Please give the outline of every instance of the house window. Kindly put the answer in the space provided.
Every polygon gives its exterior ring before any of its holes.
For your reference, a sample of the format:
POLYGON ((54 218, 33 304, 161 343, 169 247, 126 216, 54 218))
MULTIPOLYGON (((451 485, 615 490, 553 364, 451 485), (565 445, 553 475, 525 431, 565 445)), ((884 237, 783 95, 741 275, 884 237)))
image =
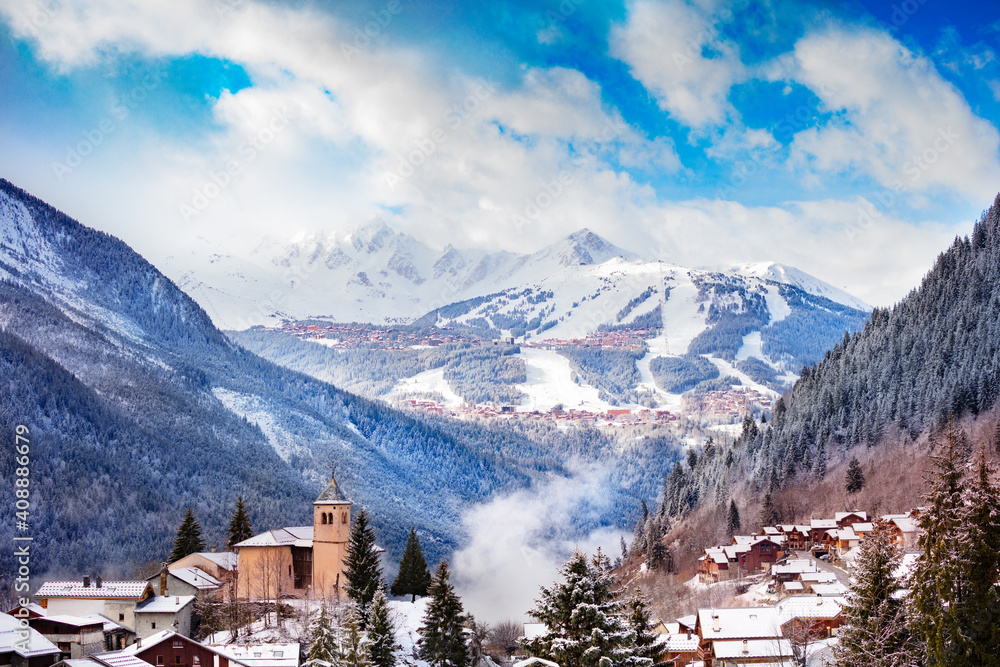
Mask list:
POLYGON ((155 621, 153 622, 151 622, 151 629, 156 629, 156 625, 155 621))
POLYGON ((174 640, 172 643, 173 648, 177 649, 181 649, 185 646, 181 640, 174 640))
POLYGON ((262 653, 258 652, 256 652, 253 654, 254 658, 258 658, 262 657, 262 653))
POLYGON ((157 655, 156 660, 156 664, 159 665, 163 665, 164 663, 164 656, 162 655, 157 655))
POLYGON ((274 650, 273 655, 275 658, 279 658, 283 657, 283 651, 275 651, 274 650))
POLYGON ((123 621, 125 620, 125 616, 124 613, 119 613, 119 621, 123 621))
POLYGON ((183 656, 181 655, 176 655, 175 658, 175 664, 183 664, 183 656))

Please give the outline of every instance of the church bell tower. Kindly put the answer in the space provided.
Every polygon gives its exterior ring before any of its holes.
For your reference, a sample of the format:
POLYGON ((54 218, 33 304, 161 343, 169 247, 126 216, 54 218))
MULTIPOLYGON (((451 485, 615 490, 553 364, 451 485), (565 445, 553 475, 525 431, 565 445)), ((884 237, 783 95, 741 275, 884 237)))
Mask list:
POLYGON ((329 483, 313 503, 314 509, 312 563, 312 575, 313 594, 319 597, 333 597, 338 596, 344 584, 344 573, 347 550, 351 528, 351 502, 335 480, 335 466, 329 483))

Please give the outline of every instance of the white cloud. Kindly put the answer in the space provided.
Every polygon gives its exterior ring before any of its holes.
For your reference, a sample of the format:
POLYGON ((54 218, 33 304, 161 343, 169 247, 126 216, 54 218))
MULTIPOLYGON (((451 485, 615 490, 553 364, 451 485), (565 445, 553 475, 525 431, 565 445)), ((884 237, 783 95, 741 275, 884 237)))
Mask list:
POLYGON ((826 126, 801 131, 792 143, 792 163, 823 173, 857 170, 870 175, 882 185, 898 193, 928 191, 939 187, 962 196, 989 202, 1000 183, 1000 134, 994 126, 974 114, 958 89, 941 77, 927 57, 916 54, 884 32, 867 29, 833 27, 806 35, 796 44, 792 60, 785 61, 788 77, 806 85, 818 95, 823 110, 835 114, 826 126))
POLYGON ((737 46, 720 38, 717 25, 727 14, 712 15, 710 9, 680 0, 641 0, 630 5, 626 24, 613 28, 610 39, 612 55, 628 64, 634 77, 655 95, 661 107, 682 123, 693 128, 721 125, 737 114, 727 99, 731 87, 745 76, 745 69, 741 63, 737 46), (710 58, 704 54, 709 50, 715 53, 710 58))

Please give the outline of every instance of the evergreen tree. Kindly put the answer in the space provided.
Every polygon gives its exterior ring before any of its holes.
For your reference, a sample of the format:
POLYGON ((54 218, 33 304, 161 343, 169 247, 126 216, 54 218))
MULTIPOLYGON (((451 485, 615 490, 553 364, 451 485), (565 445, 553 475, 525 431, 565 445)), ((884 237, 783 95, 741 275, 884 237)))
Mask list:
POLYGON ((205 546, 200 525, 192 510, 189 506, 177 531, 172 551, 169 558, 170 562, 175 562, 193 553, 205 551, 205 546))
POLYGON ((664 652, 661 645, 657 642, 659 635, 654 631, 651 615, 647 604, 637 588, 634 595, 626 602, 625 611, 628 623, 627 633, 623 643, 627 649, 627 654, 621 662, 621 667, 648 667, 659 662, 664 652))
POLYGON ((860 463, 856 457, 852 456, 849 462, 846 474, 845 486, 846 490, 849 494, 854 494, 862 490, 865 484, 865 478, 860 463))
POLYGON ((380 588, 376 592, 369 609, 368 629, 367 633, 370 661, 373 667, 395 667, 397 660, 396 654, 400 647, 396 641, 395 627, 389 614, 388 604, 384 592, 380 588))
POLYGON ((322 660, 328 662, 335 663, 339 662, 338 634, 334 627, 325 604, 321 608, 320 613, 310 629, 310 646, 307 656, 308 660, 322 660))
POLYGON ((399 567, 397 577, 392 583, 390 591, 393 596, 400 596, 411 595, 411 602, 415 602, 416 595, 425 596, 430 582, 430 574, 415 530, 412 526, 399 567))
POLYGON ((901 561, 901 556, 885 527, 878 527, 862 541, 847 598, 843 608, 843 624, 840 631, 840 642, 834 649, 837 664, 844 667, 869 667, 873 665, 911 665, 917 648, 907 628, 905 604, 896 595, 901 586, 895 575, 901 561))
POLYGON ((383 577, 376 544, 376 537, 374 529, 370 524, 368 514, 364 508, 360 508, 355 517, 349 541, 345 565, 346 595, 355 602, 362 629, 367 628, 368 609, 378 589, 384 586, 383 577))
POLYGON ((361 626, 361 616, 356 604, 348 601, 342 625, 342 633, 343 641, 340 653, 340 667, 372 667, 369 651, 369 644, 361 626))
POLYGON ((562 667, 611 667, 630 657, 631 652, 626 648, 628 629, 623 621, 623 606, 613 591, 613 579, 603 566, 606 559, 599 553, 590 561, 584 553, 576 551, 560 570, 563 580, 550 588, 543 587, 530 615, 546 626, 547 633, 523 643, 524 648, 532 655, 557 662, 562 667))
POLYGON ((777 522, 777 516, 773 501, 771 490, 769 489, 765 495, 761 506, 760 517, 760 522, 763 527, 774 526, 777 522))
POLYGON ((242 496, 238 496, 233 514, 227 532, 228 536, 227 545, 228 549, 232 550, 235 544, 248 539, 253 536, 251 522, 248 514, 245 508, 242 496))
POLYGON ((957 541, 964 490, 964 475, 961 469, 960 452, 963 446, 960 440, 965 437, 952 426, 947 431, 944 455, 931 457, 937 471, 928 478, 931 487, 927 509, 920 517, 919 524, 922 531, 918 544, 920 554, 911 573, 909 598, 911 627, 923 645, 930 664, 939 666, 964 665, 958 646, 959 628, 954 625, 955 617, 947 611, 956 598, 956 588, 961 578, 957 541))
POLYGON ((469 667, 470 660, 469 649, 466 643, 464 628, 466 617, 460 600, 449 581, 450 573, 447 564, 442 560, 435 572, 429 590, 430 601, 422 624, 419 630, 421 637, 418 655, 433 667, 469 667))
POLYGON ((731 498, 728 515, 727 527, 727 531, 730 536, 734 536, 741 527, 741 522, 738 510, 734 500, 731 498))
POLYGON ((649 568, 654 570, 659 569, 665 564, 667 550, 661 539, 662 537, 662 531, 660 522, 654 517, 651 517, 647 523, 646 542, 647 546, 646 555, 646 561, 649 568))

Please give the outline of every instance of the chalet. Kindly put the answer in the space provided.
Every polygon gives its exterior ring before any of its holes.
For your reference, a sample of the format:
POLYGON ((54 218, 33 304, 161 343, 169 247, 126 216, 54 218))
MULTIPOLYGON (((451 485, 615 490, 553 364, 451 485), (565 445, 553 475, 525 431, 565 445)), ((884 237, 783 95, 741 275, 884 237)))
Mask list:
POLYGON ((697 659, 700 642, 699 636, 691 631, 662 634, 656 640, 657 645, 664 651, 659 664, 664 664, 679 667, 689 665, 697 659))
POLYGON ((60 648, 44 637, 36 630, 23 624, 19 619, 7 614, 0 614, 0 667, 49 667, 60 659, 61 652, 60 648))
POLYGON ((730 579, 731 575, 729 568, 729 560, 723 548, 720 547, 706 549, 704 555, 700 557, 698 567, 699 581, 702 583, 716 583, 730 579))
POLYGON ((832 540, 830 552, 838 558, 843 558, 846 553, 860 544, 861 539, 851 526, 831 532, 832 534, 832 540))
POLYGON ((697 621, 697 633, 700 639, 699 654, 707 667, 721 667, 729 665, 777 662, 786 650, 790 651, 790 647, 782 636, 777 610, 773 607, 699 609, 697 621))
POLYGON ((828 531, 841 528, 834 519, 811 519, 809 527, 809 541, 814 544, 821 544, 828 531))
POLYGON ((833 636, 834 632, 841 624, 841 617, 843 598, 814 595, 799 595, 786 598, 777 603, 778 621, 784 636, 790 637, 806 628, 812 637, 823 638, 833 636))
POLYGON ((267 531, 234 545, 239 557, 240 571, 237 594, 240 599, 271 599, 287 595, 326 597, 338 595, 342 582, 351 524, 351 502, 331 475, 331 480, 313 503, 313 526, 289 527, 267 531))
POLYGON ((157 596, 148 599, 136 607, 134 613, 136 621, 135 629, 139 639, 145 639, 164 630, 170 630, 188 637, 191 633, 193 612, 195 596, 157 596))
POLYGON ((135 625, 134 611, 139 604, 153 596, 152 586, 146 581, 111 581, 103 582, 100 576, 92 582, 89 576, 84 576, 82 580, 46 582, 35 594, 40 606, 46 610, 46 615, 61 615, 84 616, 92 614, 99 614, 134 631, 135 625))
POLYGON ((919 534, 919 528, 916 520, 908 515, 884 515, 881 522, 885 526, 894 544, 904 551, 913 551, 917 549, 917 545, 919 534))
POLYGON ((790 559, 784 562, 775 564, 770 570, 776 584, 779 584, 799 579, 801 574, 809 572, 816 572, 817 568, 814 561, 810 559, 790 559))
POLYGON ((854 524, 868 521, 867 513, 859 510, 853 510, 846 512, 839 512, 835 513, 834 521, 837 523, 837 527, 842 529, 854 524))
POLYGON ((808 547, 809 537, 809 526, 787 524, 776 526, 785 537, 788 550, 800 550, 808 547))
MULTIPOLYGON (((240 667, 242 663, 216 650, 203 645, 192 639, 169 630, 165 630, 137 642, 119 653, 123 656, 134 656, 156 667, 240 667)), ((98 654, 98 658, 104 657, 98 654)))

